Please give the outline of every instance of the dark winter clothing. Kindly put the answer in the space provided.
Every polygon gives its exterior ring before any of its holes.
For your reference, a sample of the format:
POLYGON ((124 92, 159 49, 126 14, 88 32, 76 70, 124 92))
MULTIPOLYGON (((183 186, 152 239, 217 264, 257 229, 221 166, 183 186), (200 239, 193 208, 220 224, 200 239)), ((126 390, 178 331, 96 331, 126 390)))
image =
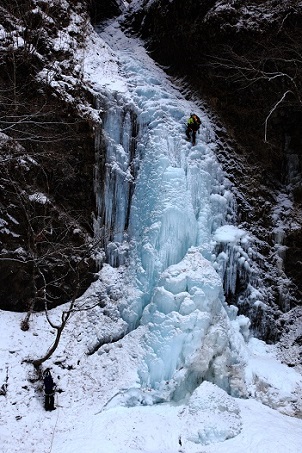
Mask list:
POLYGON ((195 145, 196 143, 196 133, 199 129, 201 124, 201 121, 199 117, 195 114, 191 114, 190 118, 188 119, 186 133, 187 138, 191 141, 192 138, 192 144, 195 145))
POLYGON ((45 373, 44 378, 44 384, 45 404, 45 410, 53 410, 55 409, 54 404, 54 396, 56 385, 53 380, 53 379, 49 370, 48 369, 45 373))

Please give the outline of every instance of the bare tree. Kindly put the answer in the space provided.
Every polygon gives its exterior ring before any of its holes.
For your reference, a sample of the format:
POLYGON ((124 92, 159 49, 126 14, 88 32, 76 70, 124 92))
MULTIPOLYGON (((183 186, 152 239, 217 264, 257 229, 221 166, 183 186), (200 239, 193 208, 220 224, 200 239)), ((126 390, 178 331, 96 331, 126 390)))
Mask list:
MULTIPOLYGON (((77 312, 86 310, 90 310, 101 303, 100 301, 93 305, 88 307, 76 305, 77 297, 79 296, 80 284, 80 276, 81 275, 77 274, 77 281, 75 287, 73 296, 68 304, 68 308, 63 310, 61 314, 61 319, 59 323, 52 322, 49 310, 49 303, 47 295, 47 283, 44 279, 45 286, 42 289, 42 295, 41 297, 44 303, 45 311, 45 315, 48 323, 56 332, 55 340, 44 355, 37 359, 32 359, 26 360, 34 365, 34 367, 38 369, 41 365, 43 363, 49 359, 58 347, 63 331, 73 314, 77 312)), ((100 241, 96 241, 90 249, 90 254, 94 253, 94 252, 98 247, 100 241)), ((41 275, 44 280, 43 274, 41 271, 41 275)), ((78 265, 81 263, 79 261, 78 265)))

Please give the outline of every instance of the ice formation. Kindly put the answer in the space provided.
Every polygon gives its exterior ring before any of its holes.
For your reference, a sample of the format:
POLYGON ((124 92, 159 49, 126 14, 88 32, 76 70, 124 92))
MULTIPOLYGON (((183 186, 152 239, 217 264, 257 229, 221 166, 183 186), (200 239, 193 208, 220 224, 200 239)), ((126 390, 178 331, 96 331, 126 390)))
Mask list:
MULTIPOLYGON (((95 227, 96 233, 105 230, 107 263, 124 269, 120 287, 132 285, 134 291, 121 291, 116 303, 129 332, 141 327, 140 343, 144 351, 144 357, 137 366, 137 384, 123 396, 125 404, 133 405, 133 401, 144 403, 173 400, 178 401, 188 396, 205 380, 216 384, 233 395, 245 395, 242 367, 245 359, 244 341, 248 336, 248 320, 242 316, 236 325, 236 309, 225 304, 222 283, 226 279, 226 287, 231 290, 236 286, 237 267, 248 268, 248 256, 244 249, 249 240, 245 232, 230 224, 235 218, 234 200, 228 183, 215 156, 215 146, 209 120, 202 108, 182 98, 178 91, 135 40, 125 37, 115 22, 98 32, 119 59, 119 71, 126 76, 127 87, 120 92, 116 91, 118 73, 111 90, 105 81, 104 93, 100 87, 97 97, 99 105, 105 113, 102 117, 105 143, 97 142, 95 189, 98 211, 95 227), (202 118, 201 132, 194 147, 185 140, 184 124, 192 109, 202 118), (105 158, 100 156, 106 148, 105 158), (143 396, 148 389, 148 399, 143 396)), ((108 295, 112 289, 108 290, 108 280, 103 269, 100 274, 108 295)))

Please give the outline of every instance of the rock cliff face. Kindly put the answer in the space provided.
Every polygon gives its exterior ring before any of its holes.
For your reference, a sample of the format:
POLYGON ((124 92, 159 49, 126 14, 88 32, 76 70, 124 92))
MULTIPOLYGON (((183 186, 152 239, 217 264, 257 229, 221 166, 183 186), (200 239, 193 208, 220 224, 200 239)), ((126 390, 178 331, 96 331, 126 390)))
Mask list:
POLYGON ((205 100, 217 123, 217 137, 221 142, 217 153, 237 192, 238 208, 238 221, 258 238, 259 263, 263 268, 263 279, 271 295, 270 305, 285 311, 300 303, 302 287, 301 279, 302 233, 301 188, 302 131, 301 126, 302 113, 301 94, 302 66, 300 57, 302 49, 300 24, 302 19, 302 3, 295 1, 206 1, 182 0, 166 2, 155 0, 132 3, 128 11, 126 25, 147 42, 149 50, 157 61, 166 67, 171 76, 179 80, 193 93, 205 100))
MULTIPOLYGON (((125 10, 125 2, 122 0, 108 0, 105 2, 101 0, 88 0, 89 10, 90 16, 93 23, 98 23, 106 19, 111 18, 115 16, 118 16, 121 12, 125 10)), ((81 2, 85 4, 85 0, 81 2)))
POLYGON ((91 281, 96 265, 89 252, 92 239, 92 214, 95 208, 93 187, 94 145, 94 123, 84 107, 93 105, 93 96, 81 83, 81 73, 73 58, 75 49, 81 47, 89 17, 86 12, 87 6, 76 2, 55 2, 26 0, 21 2, 0 2, 0 20, 3 27, 0 36, 1 55, 0 60, 0 126, 2 131, 0 139, 0 182, 1 186, 0 203, 0 309, 25 311, 44 308, 46 293, 49 307, 62 303, 84 290, 91 281), (76 24, 72 22, 75 11, 82 20, 76 24))

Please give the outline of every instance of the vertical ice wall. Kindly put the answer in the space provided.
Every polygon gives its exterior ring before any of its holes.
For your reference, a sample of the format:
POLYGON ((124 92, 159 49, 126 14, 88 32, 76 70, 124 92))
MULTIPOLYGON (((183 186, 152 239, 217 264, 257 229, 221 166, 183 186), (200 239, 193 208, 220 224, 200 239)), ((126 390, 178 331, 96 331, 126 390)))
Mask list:
POLYGON ((97 215, 94 221, 94 229, 95 237, 105 238, 103 244, 106 255, 106 261, 113 266, 118 266, 124 262, 127 249, 128 236, 127 232, 129 223, 130 207, 138 164, 136 153, 136 145, 138 130, 136 116, 131 105, 127 105, 126 99, 116 96, 112 96, 108 95, 102 119, 102 128, 96 131, 95 149, 96 159, 95 165, 94 186, 97 210, 97 215))
POLYGON ((235 291, 238 269, 248 269, 248 255, 244 256, 246 235, 237 228, 235 235, 229 231, 221 236, 221 228, 235 219, 235 206, 230 186, 216 158, 211 125, 205 113, 196 105, 184 99, 163 73, 148 56, 138 41, 126 38, 117 24, 112 23, 102 33, 103 39, 110 44, 119 58, 120 68, 127 81, 128 94, 118 96, 108 91, 106 113, 104 117, 104 142, 99 149, 106 148, 106 154, 99 156, 99 173, 97 177, 98 225, 105 231, 108 262, 112 265, 122 264, 121 253, 124 241, 129 249, 128 272, 137 291, 123 291, 118 302, 119 310, 130 331, 140 326, 143 333, 139 344, 145 349, 145 357, 138 370, 141 387, 154 389, 166 398, 180 399, 195 389, 203 379, 211 380, 234 394, 240 393, 236 378, 242 356, 243 331, 246 335, 248 321, 241 320, 234 330, 232 323, 236 317, 236 310, 227 307, 224 300, 222 281, 230 291, 235 291), (184 125, 192 109, 201 117, 203 125, 195 147, 185 140, 184 125), (214 251, 220 246, 218 258, 214 251), (137 127, 132 112, 136 114, 137 127))

